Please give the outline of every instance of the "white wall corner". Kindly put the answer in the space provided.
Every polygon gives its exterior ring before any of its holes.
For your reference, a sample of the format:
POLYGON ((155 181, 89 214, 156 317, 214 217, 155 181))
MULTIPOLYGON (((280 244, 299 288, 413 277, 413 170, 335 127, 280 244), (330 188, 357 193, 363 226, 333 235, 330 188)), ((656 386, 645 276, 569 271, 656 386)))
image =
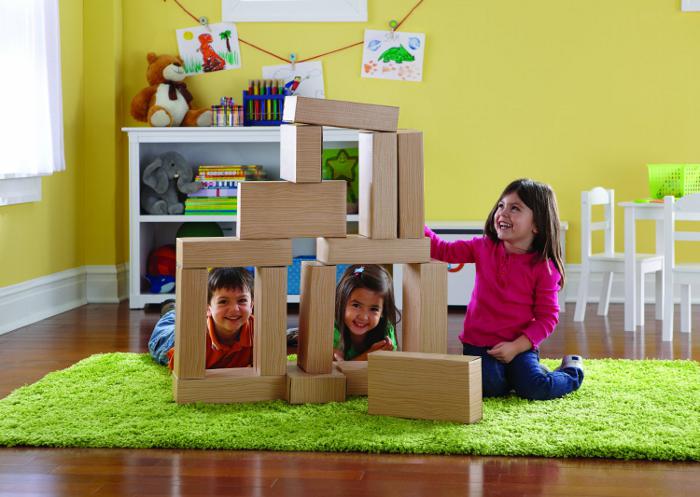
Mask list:
POLYGON ((2 334, 83 305, 87 303, 86 295, 85 268, 76 268, 30 280, 21 283, 0 288, 0 334, 2 334))
POLYGON ((116 266, 85 266, 86 274, 86 298, 88 303, 117 303, 128 298, 128 265, 123 263, 116 266))

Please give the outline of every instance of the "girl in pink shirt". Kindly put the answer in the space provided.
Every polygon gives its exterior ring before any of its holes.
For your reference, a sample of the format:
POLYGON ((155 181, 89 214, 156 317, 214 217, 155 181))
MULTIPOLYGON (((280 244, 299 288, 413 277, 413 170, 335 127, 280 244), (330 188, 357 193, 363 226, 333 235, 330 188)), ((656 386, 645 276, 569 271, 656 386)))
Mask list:
POLYGON ((557 294, 564 284, 564 273, 559 238, 559 220, 555 195, 548 185, 526 179, 518 179, 507 186, 489 215, 485 225, 483 237, 449 242, 442 239, 425 226, 425 233, 431 240, 431 257, 448 263, 474 263, 476 270, 475 284, 467 309, 460 340, 463 344, 463 354, 481 356, 483 393, 485 397, 505 396, 512 391, 521 397, 533 400, 546 400, 560 397, 579 388, 584 378, 581 356, 575 355, 565 356, 560 366, 552 373, 539 363, 539 346, 553 331, 558 321, 559 308, 557 294))

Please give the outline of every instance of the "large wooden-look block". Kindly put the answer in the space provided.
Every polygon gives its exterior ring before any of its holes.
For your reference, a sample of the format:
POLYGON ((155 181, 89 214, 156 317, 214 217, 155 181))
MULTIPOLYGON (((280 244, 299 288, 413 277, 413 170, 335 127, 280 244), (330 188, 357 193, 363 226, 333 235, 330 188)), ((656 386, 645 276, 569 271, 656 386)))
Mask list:
POLYGON ((406 264, 403 268, 403 310, 402 323, 403 350, 411 352, 442 353, 447 353, 447 331, 448 327, 447 310, 447 264, 439 261, 433 261, 428 263, 416 264, 406 264))
POLYGON ((443 420, 464 423, 473 423, 482 419, 482 397, 481 358, 476 356, 379 351, 368 354, 368 414, 383 415, 417 419, 443 420))
POLYGON ((325 265, 316 261, 303 261, 301 273, 301 289, 299 311, 298 366, 306 372, 315 374, 330 373, 332 369, 334 312, 335 312, 335 289, 336 265, 325 265))
POLYGON ((369 238, 380 239, 390 239, 397 238, 397 192, 398 188, 397 177, 397 133, 361 132, 358 136, 359 158, 359 216, 358 233, 369 238))
POLYGON ((340 362, 334 362, 335 367, 346 376, 346 394, 349 396, 367 396, 368 392, 368 361, 342 361, 340 362))
POLYGON ((292 243, 290 239, 260 240, 241 240, 236 237, 192 237, 192 238, 177 238, 177 266, 185 268, 232 267, 259 266, 280 266, 292 264, 292 243))
POLYGON ((304 372, 293 363, 289 363, 287 370, 287 382, 286 399, 291 404, 316 403, 341 402, 345 401, 346 397, 346 376, 333 368, 330 373, 324 374, 312 374, 304 372))
POLYGON ((316 247, 316 256, 318 260, 326 264, 382 264, 430 262, 430 242, 429 238, 413 239, 373 239, 358 235, 348 235, 347 238, 317 238, 316 247))
POLYGON ((423 150, 423 133, 415 130, 399 130, 397 136, 398 154, 397 158, 398 168, 398 232, 399 238, 422 238, 424 234, 425 217, 424 212, 424 173, 423 150))
POLYGON ((208 273, 206 269, 185 269, 178 267, 176 271, 176 296, 177 306, 175 336, 174 372, 181 379, 203 378, 205 374, 206 317, 207 309, 207 289, 208 273))
POLYGON ((287 361, 286 356, 287 292, 287 266, 283 267, 256 267, 254 289, 254 368, 260 376, 276 376, 285 374, 287 361))
POLYGON ((331 180, 318 183, 294 183, 279 181, 239 182, 237 226, 237 236, 241 239, 272 239, 326 236, 331 237, 345 237, 347 232, 346 213, 346 180, 331 180))
POLYGON ((399 109, 398 107, 322 99, 294 96, 287 96, 284 101, 283 120, 288 122, 303 123, 355 129, 361 129, 393 132, 397 130, 399 109))
POLYGON ((195 402, 218 403, 237 403, 284 399, 286 395, 286 376, 257 376, 253 368, 229 368, 208 370, 204 379, 180 379, 173 374, 173 395, 176 402, 181 404, 195 402))
POLYGON ((296 183, 315 183, 321 181, 323 127, 319 126, 296 124, 282 124, 280 128, 280 177, 284 180, 296 183))

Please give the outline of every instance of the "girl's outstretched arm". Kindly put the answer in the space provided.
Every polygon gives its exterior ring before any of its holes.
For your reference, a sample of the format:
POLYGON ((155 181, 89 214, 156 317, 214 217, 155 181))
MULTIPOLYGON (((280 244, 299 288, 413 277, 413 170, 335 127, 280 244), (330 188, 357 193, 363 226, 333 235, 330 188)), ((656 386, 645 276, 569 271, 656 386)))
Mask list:
POLYGON ((450 263, 470 263, 475 262, 474 248, 474 244, 478 242, 479 238, 475 238, 470 240, 465 240, 447 241, 442 239, 428 227, 424 225, 424 235, 430 239, 431 247, 430 252, 431 258, 450 263))

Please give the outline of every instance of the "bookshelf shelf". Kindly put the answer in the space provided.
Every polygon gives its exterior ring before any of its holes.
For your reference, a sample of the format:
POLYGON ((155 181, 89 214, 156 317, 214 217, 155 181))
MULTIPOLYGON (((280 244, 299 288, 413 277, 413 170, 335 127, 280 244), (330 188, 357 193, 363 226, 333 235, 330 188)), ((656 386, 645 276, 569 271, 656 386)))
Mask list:
MULTIPOLYGON (((142 213, 140 205, 141 171, 158 155, 167 151, 175 151, 193 164, 258 164, 263 166, 270 180, 279 179, 279 127, 255 127, 161 128, 139 127, 122 128, 129 138, 129 234, 130 238, 129 277, 129 307, 142 308, 148 304, 158 304, 169 298, 174 298, 173 294, 157 294, 149 293, 145 279, 145 271, 148 255, 154 248, 174 242, 177 231, 182 223, 217 222, 227 236, 235 235, 236 216, 222 215, 148 215, 142 213)), ((328 148, 357 147, 358 133, 352 129, 324 128, 324 146, 328 148)), ((293 240, 294 255, 307 255, 314 252, 315 246, 313 239, 293 240)), ((289 295, 288 302, 298 302, 298 295, 289 295)), ((348 215, 348 222, 358 221, 358 215, 348 215)))

